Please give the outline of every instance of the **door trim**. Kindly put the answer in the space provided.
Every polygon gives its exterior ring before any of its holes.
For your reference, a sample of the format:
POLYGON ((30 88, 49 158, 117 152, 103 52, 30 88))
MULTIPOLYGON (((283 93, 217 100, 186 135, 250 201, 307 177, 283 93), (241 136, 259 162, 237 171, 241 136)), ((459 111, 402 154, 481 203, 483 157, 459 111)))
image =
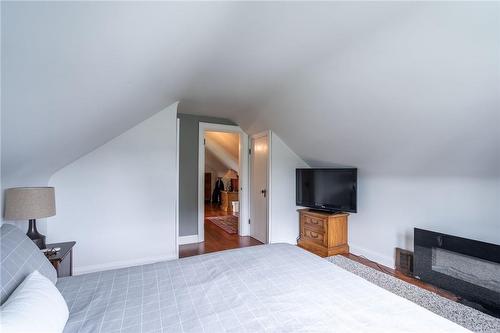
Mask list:
POLYGON ((249 227, 248 223, 242 223, 242 221, 248 221, 249 217, 249 161, 248 154, 249 142, 248 135, 238 126, 199 122, 198 167, 198 242, 204 242, 204 188, 205 158, 204 131, 213 131, 222 132, 239 133, 240 138, 239 181, 240 191, 239 189, 240 213, 238 231, 240 236, 249 236, 249 227))
POLYGON ((180 199, 179 190, 179 185, 180 179, 179 168, 180 160, 179 156, 180 152, 180 119, 176 117, 176 175, 177 173, 176 182, 176 191, 175 216, 175 229, 176 241, 175 245, 176 253, 176 258, 179 258, 179 251, 180 239, 179 232, 180 234, 179 223, 180 199))
MULTIPOLYGON (((260 132, 251 136, 250 145, 253 149, 253 140, 262 137, 267 136, 268 149, 267 174, 267 194, 266 198, 267 204, 266 220, 267 238, 267 244, 271 243, 271 231, 272 229, 270 209, 271 209, 271 195, 272 191, 271 184, 271 147, 271 143, 272 131, 266 131, 260 132)), ((253 171, 253 157, 256 155, 251 155, 249 163, 250 165, 249 180, 250 178, 250 190, 249 195, 250 207, 253 203, 251 202, 252 184, 253 184, 251 175, 253 171)), ((250 221, 254 220, 254 216, 250 216, 250 221)), ((252 211, 250 208, 250 215, 252 211)))

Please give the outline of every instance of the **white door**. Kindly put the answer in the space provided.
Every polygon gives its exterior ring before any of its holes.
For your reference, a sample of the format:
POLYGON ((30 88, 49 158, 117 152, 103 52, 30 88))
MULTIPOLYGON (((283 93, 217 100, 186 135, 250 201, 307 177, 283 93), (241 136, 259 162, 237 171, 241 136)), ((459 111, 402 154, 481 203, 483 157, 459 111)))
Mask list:
POLYGON ((250 236, 264 243, 267 243, 268 213, 267 185, 268 183, 268 137, 266 135, 252 139, 251 156, 252 169, 251 172, 251 211, 250 236))

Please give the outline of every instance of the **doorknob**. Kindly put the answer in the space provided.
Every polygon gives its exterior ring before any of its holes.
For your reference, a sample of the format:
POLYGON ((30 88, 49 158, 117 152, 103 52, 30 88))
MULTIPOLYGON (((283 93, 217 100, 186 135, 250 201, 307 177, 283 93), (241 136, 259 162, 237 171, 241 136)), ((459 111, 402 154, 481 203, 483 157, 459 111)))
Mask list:
POLYGON ((262 193, 264 197, 266 197, 267 191, 266 189, 262 189, 261 192, 262 193))

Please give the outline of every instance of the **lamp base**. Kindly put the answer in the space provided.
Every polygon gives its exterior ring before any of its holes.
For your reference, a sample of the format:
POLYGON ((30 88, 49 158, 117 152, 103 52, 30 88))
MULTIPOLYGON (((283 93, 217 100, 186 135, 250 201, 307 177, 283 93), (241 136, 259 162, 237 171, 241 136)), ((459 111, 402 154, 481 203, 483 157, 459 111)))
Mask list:
POLYGON ((26 234, 39 248, 40 249, 44 249, 46 248, 46 244, 45 239, 46 241, 46 236, 44 235, 39 233, 36 226, 36 220, 34 219, 30 219, 29 222, 29 226, 28 231, 26 234))

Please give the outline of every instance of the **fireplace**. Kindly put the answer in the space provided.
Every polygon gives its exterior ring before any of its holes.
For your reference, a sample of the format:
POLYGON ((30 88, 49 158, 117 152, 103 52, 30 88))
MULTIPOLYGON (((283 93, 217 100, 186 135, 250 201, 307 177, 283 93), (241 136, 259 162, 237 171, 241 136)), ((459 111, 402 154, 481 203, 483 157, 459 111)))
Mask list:
POLYGON ((500 318, 500 245, 487 243, 415 228, 414 233, 414 273, 416 278, 452 292, 461 298, 463 303, 496 317, 500 318))

